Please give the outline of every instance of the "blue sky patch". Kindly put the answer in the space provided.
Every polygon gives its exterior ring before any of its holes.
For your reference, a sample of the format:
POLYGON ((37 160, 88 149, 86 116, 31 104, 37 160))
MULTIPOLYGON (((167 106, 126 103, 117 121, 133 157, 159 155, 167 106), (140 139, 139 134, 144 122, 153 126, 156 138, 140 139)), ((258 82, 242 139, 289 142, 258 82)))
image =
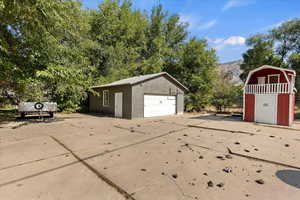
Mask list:
MULTIPOLYGON (((195 36, 198 38, 205 38, 211 47, 216 49, 220 64, 221 63, 241 59, 243 54, 248 48, 245 44, 245 39, 256 33, 265 32, 270 29, 279 25, 285 21, 299 16, 300 6, 300 0, 203 0, 133 0, 133 7, 145 10, 150 11, 151 7, 160 3, 171 14, 175 13, 181 15, 181 21, 189 23, 189 31, 191 36, 195 36)), ((103 0, 83 0, 84 7, 89 8, 96 9, 103 0)))

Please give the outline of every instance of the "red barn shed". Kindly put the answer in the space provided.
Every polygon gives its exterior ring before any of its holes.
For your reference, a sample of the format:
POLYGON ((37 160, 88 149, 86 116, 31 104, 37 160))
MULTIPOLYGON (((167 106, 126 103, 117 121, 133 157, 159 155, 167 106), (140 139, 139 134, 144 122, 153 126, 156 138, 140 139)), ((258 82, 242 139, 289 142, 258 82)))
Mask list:
POLYGON ((294 70, 286 69, 265 65, 250 72, 245 83, 244 92, 244 105, 243 120, 251 122, 258 122, 271 124, 275 124, 287 126, 291 125, 294 119, 295 90, 295 78, 296 74, 294 70))

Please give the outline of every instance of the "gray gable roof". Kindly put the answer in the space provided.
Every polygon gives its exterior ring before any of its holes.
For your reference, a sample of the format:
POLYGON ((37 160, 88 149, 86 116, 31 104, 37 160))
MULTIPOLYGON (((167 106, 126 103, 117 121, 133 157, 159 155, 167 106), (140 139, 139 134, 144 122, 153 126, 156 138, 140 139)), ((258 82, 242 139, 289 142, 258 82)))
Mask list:
POLYGON ((166 72, 159 72, 161 73, 152 74, 137 76, 125 79, 124 79, 107 84, 98 86, 94 86, 91 88, 100 88, 116 86, 123 85, 132 85, 149 80, 160 76, 165 75, 167 76, 180 86, 186 90, 188 91, 188 89, 173 77, 166 72))

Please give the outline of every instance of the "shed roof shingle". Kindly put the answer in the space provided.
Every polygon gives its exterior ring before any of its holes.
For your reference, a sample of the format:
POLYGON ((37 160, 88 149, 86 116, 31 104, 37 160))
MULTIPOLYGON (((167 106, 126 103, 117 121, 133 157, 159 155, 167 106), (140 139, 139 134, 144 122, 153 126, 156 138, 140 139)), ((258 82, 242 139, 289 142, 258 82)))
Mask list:
POLYGON ((94 86, 91 88, 98 88, 109 87, 123 85, 133 85, 138 83, 141 82, 157 77, 162 75, 166 75, 172 79, 172 80, 185 89, 188 90, 188 89, 173 77, 166 72, 159 72, 161 73, 152 74, 137 76, 125 79, 124 79, 107 84, 98 86, 94 86))

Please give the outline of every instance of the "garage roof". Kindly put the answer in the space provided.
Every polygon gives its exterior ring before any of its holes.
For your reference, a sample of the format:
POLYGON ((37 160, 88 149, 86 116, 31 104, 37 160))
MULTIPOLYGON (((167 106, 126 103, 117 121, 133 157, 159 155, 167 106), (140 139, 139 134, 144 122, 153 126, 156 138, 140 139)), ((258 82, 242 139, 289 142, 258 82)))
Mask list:
POLYGON ((188 91, 188 89, 173 77, 169 74, 166 72, 162 72, 160 73, 152 74, 137 76, 125 79, 124 79, 107 84, 98 86, 94 86, 91 88, 98 88, 109 87, 123 85, 134 85, 151 79, 164 75, 168 76, 172 81, 183 88, 188 91))

